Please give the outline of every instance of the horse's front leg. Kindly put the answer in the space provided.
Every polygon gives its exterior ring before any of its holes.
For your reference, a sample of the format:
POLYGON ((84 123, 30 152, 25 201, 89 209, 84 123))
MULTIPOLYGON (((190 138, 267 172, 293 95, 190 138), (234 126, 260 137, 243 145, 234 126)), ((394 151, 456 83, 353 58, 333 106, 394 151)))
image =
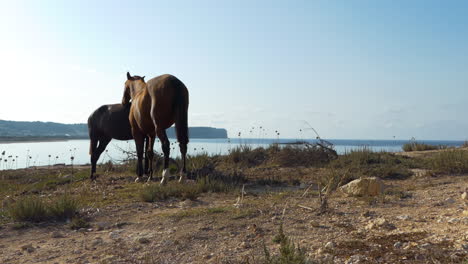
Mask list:
POLYGON ((137 166, 136 171, 137 177, 135 180, 135 182, 139 182, 141 179, 141 175, 142 177, 144 172, 143 165, 143 159, 144 143, 144 139, 145 137, 138 131, 139 132, 134 132, 133 134, 136 146, 137 158, 137 166))

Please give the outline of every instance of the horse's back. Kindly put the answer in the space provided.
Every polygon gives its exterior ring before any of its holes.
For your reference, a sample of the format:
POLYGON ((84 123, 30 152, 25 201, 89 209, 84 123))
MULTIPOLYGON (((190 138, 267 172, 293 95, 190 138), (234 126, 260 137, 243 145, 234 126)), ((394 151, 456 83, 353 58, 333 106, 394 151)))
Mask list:
POLYGON ((175 121, 175 110, 174 108, 176 100, 182 96, 188 106, 188 91, 186 87, 183 82, 176 77, 170 74, 164 74, 151 79, 147 83, 147 87, 149 95, 151 96, 153 106, 153 114, 156 118, 159 123, 159 125, 164 127, 165 129, 171 126, 175 121))
POLYGON ((114 104, 104 105, 100 107, 93 112, 88 119, 88 127, 90 135, 94 134, 97 136, 103 136, 120 140, 128 140, 133 138, 131 132, 130 123, 128 118, 130 110, 130 105, 114 104))

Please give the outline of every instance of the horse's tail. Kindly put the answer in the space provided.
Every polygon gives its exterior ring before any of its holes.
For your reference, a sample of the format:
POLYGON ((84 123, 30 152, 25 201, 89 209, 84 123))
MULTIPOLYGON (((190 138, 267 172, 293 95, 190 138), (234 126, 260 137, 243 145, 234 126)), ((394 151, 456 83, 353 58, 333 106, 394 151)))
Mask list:
POLYGON ((186 144, 189 142, 188 121, 188 110, 189 98, 188 91, 184 84, 179 81, 178 88, 175 95, 175 105, 174 103, 175 111, 175 129, 178 142, 182 144, 186 144))
POLYGON ((94 127, 93 129, 93 122, 95 118, 94 116, 95 114, 94 112, 88 119, 88 130, 90 141, 89 155, 91 155, 96 152, 98 141, 95 134, 96 132, 94 127))

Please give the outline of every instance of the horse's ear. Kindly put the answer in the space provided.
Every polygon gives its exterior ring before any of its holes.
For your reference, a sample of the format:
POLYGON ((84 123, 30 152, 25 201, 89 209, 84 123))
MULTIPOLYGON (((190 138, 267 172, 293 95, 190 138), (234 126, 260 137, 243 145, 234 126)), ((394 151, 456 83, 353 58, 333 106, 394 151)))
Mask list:
POLYGON ((144 80, 145 76, 142 77, 143 82, 146 81, 144 80))
POLYGON ((127 72, 127 80, 130 80, 131 78, 131 76, 129 72, 127 72))

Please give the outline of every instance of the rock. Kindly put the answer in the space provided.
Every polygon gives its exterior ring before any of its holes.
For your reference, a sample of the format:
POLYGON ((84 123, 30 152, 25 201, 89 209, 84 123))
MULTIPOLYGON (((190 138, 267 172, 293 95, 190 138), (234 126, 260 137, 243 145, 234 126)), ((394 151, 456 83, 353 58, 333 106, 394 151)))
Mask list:
POLYGON ((326 251, 333 251, 334 247, 335 249, 335 244, 332 242, 328 242, 324 245, 326 246, 324 247, 326 251))
POLYGON ((31 245, 33 244, 26 244, 28 245, 24 245, 20 248, 24 251, 28 251, 26 252, 31 253, 35 251, 35 248, 31 245))
POLYGON ((57 231, 54 231, 51 235, 52 238, 64 238, 63 234, 57 231))
POLYGON ((383 192, 384 186, 383 182, 379 178, 375 177, 371 177, 367 178, 362 178, 352 181, 345 185, 340 187, 340 190, 349 196, 375 196, 380 194, 383 192))
POLYGON ((395 217, 399 220, 408 220, 411 218, 407 215, 402 215, 395 217))
POLYGON ((361 255, 352 255, 350 258, 345 261, 345 264, 352 264, 363 263, 367 263, 367 258, 365 256, 361 255))
POLYGON ((109 233, 109 237, 114 240, 118 239, 122 236, 120 235, 122 231, 120 230, 115 230, 117 231, 113 231, 109 233))
POLYGON ((101 231, 110 227, 112 225, 108 222, 100 222, 96 223, 96 229, 99 231, 101 231))
POLYGON ((388 222, 385 218, 378 218, 370 222, 366 225, 365 229, 368 230, 383 228, 383 229, 392 230, 397 228, 392 224, 388 222))
POLYGON ((399 242, 394 243, 393 247, 397 249, 401 248, 403 245, 403 243, 398 241, 399 242))
POLYGON ((98 237, 94 239, 91 244, 94 248, 95 247, 101 244, 103 244, 103 239, 100 237, 98 237))
POLYGON ((459 219, 455 218, 452 218, 447 221, 447 222, 451 224, 453 224, 459 222, 459 219))
POLYGON ((150 243, 150 242, 149 238, 145 237, 140 237, 136 238, 136 240, 137 242, 142 244, 146 244, 150 243))
POLYGON ((250 248, 250 244, 248 242, 244 241, 242 242, 241 242, 239 246, 241 246, 239 247, 245 249, 250 248))
POLYGON ((461 198, 465 203, 468 203, 468 194, 466 191, 462 193, 461 198))
POLYGON ((425 243, 419 246, 419 247, 423 249, 427 249, 426 250, 430 248, 431 246, 431 244, 429 243, 425 243))
POLYGON ((63 175, 62 178, 65 179, 71 179, 72 177, 72 175, 68 174, 67 175, 63 175))
POLYGON ((445 204, 451 204, 455 203, 455 200, 451 198, 447 198, 445 201, 445 204))

